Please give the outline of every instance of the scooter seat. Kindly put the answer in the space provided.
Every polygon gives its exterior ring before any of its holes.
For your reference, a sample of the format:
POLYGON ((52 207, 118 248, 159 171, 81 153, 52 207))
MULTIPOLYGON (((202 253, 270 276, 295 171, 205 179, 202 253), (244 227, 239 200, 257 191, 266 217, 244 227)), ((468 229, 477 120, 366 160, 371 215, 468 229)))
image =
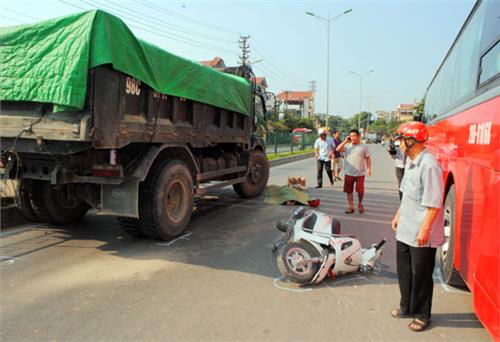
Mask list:
POLYGON ((351 234, 332 234, 332 237, 337 238, 355 238, 357 237, 351 234))

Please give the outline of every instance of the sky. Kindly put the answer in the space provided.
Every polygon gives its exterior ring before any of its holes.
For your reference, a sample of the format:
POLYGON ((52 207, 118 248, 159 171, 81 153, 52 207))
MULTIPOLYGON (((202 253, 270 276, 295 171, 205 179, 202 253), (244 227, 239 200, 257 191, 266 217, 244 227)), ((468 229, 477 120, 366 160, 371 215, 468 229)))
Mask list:
POLYGON ((227 65, 236 65, 240 51, 238 41, 240 35, 249 35, 250 55, 256 75, 266 77, 270 91, 278 93, 284 90, 309 90, 309 80, 317 81, 316 113, 326 112, 327 29, 324 22, 305 13, 310 12, 322 17, 335 16, 349 9, 353 11, 332 21, 330 40, 330 114, 350 117, 360 109, 360 78, 349 71, 361 74, 374 70, 362 78, 362 98, 361 109, 373 112, 380 110, 395 110, 400 103, 411 103, 422 98, 429 83, 474 5, 475 0, 449 1, 445 0, 381 1, 236 1, 96 0, 0 0, 0 26, 17 25, 75 13, 88 9, 101 8, 123 19, 136 35, 173 53, 196 61, 210 60, 216 56, 222 57, 227 65))

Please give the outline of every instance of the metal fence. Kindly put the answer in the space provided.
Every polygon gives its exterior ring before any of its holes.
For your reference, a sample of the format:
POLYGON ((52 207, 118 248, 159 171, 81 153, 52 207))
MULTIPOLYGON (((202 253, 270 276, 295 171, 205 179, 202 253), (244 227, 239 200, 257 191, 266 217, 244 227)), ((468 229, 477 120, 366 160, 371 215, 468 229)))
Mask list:
POLYGON ((267 154, 272 154, 292 152, 306 149, 313 148, 317 135, 313 133, 299 133, 281 132, 269 132, 266 140, 267 154))

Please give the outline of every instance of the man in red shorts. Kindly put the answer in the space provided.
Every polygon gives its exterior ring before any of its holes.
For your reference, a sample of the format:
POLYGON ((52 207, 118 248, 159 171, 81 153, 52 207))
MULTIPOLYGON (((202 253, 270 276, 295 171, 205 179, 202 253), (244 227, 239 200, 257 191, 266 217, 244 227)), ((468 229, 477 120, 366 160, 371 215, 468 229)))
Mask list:
POLYGON ((348 204, 349 206, 345 213, 348 214, 354 213, 354 207, 353 196, 354 186, 358 196, 358 208, 360 213, 364 212, 363 202, 364 190, 364 184, 365 174, 371 177, 371 158, 367 145, 361 144, 359 131, 355 129, 350 131, 349 135, 337 148, 337 152, 344 152, 344 171, 345 175, 344 180, 344 192, 347 193, 348 204))

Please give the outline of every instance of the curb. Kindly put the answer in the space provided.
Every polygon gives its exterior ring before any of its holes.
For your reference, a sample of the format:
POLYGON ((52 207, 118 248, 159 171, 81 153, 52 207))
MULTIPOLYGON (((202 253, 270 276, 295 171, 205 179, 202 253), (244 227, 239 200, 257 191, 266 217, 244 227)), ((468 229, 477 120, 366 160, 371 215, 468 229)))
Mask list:
POLYGON ((272 160, 268 163, 270 163, 270 167, 273 167, 290 163, 297 161, 314 157, 315 153, 313 152, 309 152, 311 153, 307 153, 294 156, 281 158, 272 160))

